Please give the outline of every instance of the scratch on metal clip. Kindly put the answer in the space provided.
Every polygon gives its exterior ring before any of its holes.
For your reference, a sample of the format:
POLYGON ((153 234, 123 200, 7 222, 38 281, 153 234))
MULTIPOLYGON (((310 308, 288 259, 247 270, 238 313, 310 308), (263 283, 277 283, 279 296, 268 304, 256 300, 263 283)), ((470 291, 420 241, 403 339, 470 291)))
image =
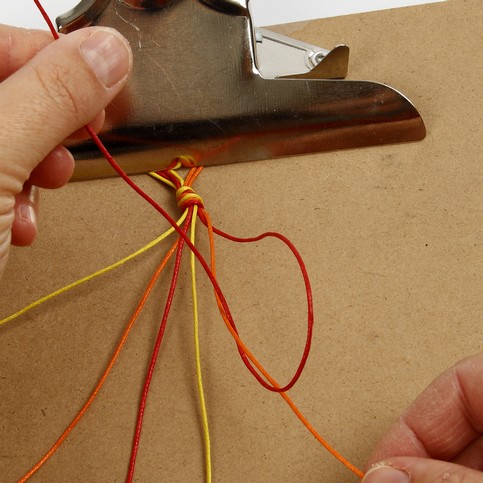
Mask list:
POLYGON ((130 22, 121 15, 117 9, 115 11, 116 16, 118 17, 127 24, 131 26, 132 28, 136 30, 138 37, 138 43, 139 49, 142 49, 141 34, 141 29, 138 27, 132 22, 130 22))
MULTIPOLYGON (((77 7, 56 20, 59 30, 64 33, 90 25, 103 25, 117 28, 135 46, 133 71, 128 84, 115 100, 115 111, 108 109, 106 125, 100 133, 107 147, 125 171, 131 174, 161 169, 181 153, 194 159, 196 164, 204 166, 284 157, 324 151, 421 140, 427 132, 419 113, 409 100, 396 89, 377 82, 361 80, 345 80, 349 61, 349 47, 339 44, 330 50, 254 26, 250 14, 250 0, 81 0, 77 7)), ((115 175, 91 141, 70 147, 76 160, 74 179, 88 179, 115 175)))

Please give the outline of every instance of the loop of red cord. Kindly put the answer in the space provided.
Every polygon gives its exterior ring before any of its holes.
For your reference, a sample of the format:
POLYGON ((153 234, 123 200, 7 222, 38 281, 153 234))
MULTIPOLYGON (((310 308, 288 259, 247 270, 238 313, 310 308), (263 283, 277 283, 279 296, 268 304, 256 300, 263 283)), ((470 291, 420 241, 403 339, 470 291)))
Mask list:
MULTIPOLYGON (((126 183, 160 213, 169 223, 175 230, 194 254, 202 266, 211 282, 217 295, 219 298, 231 326, 235 329, 236 326, 227 302, 225 297, 213 273, 205 259, 183 231, 166 211, 153 199, 138 186, 134 182, 120 167, 107 150, 97 135, 89 125, 85 128, 106 159, 113 168, 126 183)), ((304 367, 310 350, 313 322, 313 305, 311 288, 306 268, 300 255, 295 248, 286 238, 279 234, 271 234, 265 234, 252 240, 260 239, 270 236, 275 236, 289 245, 296 257, 303 274, 307 293, 308 317, 308 334, 306 346, 299 367, 295 375, 289 383, 282 387, 275 387, 266 383, 247 359, 246 354, 242 357, 245 364, 256 379, 271 391, 279 393, 284 392, 292 388, 299 378, 304 367)), ((232 237, 234 241, 237 237, 232 237)))
MULTIPOLYGON (((191 222, 192 209, 190 209, 189 218, 183 229, 179 227, 167 212, 154 200, 130 179, 110 154, 97 135, 89 125, 85 129, 111 166, 128 185, 160 213, 176 231, 180 237, 180 242, 177 254, 175 269, 165 310, 145 382, 139 409, 128 474, 127 481, 132 481, 142 426, 143 417, 150 384, 166 325, 178 277, 182 251, 185 244, 189 247, 201 264, 212 284, 230 324, 237 334, 237 329, 225 297, 211 269, 201 254, 187 236, 187 231, 191 222)), ((240 238, 229 235, 220 230, 214 229, 215 233, 229 240, 241 243, 255 242, 268 237, 274 237, 286 244, 296 258, 303 276, 307 295, 308 319, 307 338, 302 358, 296 371, 289 383, 282 387, 276 387, 266 382, 253 365, 242 348, 238 346, 239 353, 245 365, 263 387, 273 392, 282 393, 287 391, 293 387, 300 377, 304 368, 310 351, 313 328, 313 307, 311 287, 306 268, 300 255, 294 246, 287 238, 280 234, 271 232, 252 238, 240 238)), ((47 23, 55 39, 60 38, 39 0, 33 0, 47 23)))
MULTIPOLYGON (((111 166, 127 184, 161 214, 175 230, 198 259, 210 280, 221 303, 231 326, 236 330, 236 326, 225 297, 217 281, 208 264, 198 250, 191 242, 188 237, 165 210, 153 199, 138 186, 134 182, 122 169, 113 158, 97 135, 89 125, 84 127, 105 158, 111 166)), ((281 393, 287 391, 293 387, 300 377, 304 367, 310 350, 313 324, 313 307, 311 287, 306 268, 300 255, 291 242, 280 234, 274 233, 270 233, 264 234, 259 237, 250 239, 242 239, 230 236, 218 230, 217 229, 216 233, 229 239, 242 242, 256 241, 269 236, 273 236, 283 241, 292 251, 296 257, 303 275, 307 293, 308 317, 308 324, 307 339, 303 355, 298 368, 295 374, 288 384, 278 388, 268 384, 251 364, 243 351, 240 351, 243 361, 249 370, 264 387, 273 392, 281 393)), ((39 8, 55 38, 59 37, 50 19, 38 0, 33 0, 39 8)))

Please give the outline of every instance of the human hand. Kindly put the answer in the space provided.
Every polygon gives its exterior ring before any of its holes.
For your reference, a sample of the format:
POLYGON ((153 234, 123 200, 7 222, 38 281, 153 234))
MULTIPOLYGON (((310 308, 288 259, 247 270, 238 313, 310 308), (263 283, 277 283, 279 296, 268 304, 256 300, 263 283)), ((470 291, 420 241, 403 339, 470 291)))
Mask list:
POLYGON ((463 360, 433 382, 417 399, 389 431, 375 449, 369 461, 369 465, 374 465, 363 479, 363 483, 434 483, 438 482, 457 483, 483 483, 483 398, 483 354, 463 360))
POLYGON ((88 122, 95 131, 100 129, 104 121, 104 109, 124 86, 132 66, 132 55, 128 42, 118 33, 108 28, 87 28, 66 35, 54 42, 51 35, 42 31, 32 31, 0 25, 0 270, 0 278, 3 273, 7 260, 10 243, 19 246, 31 245, 37 233, 38 188, 58 188, 67 183, 73 173, 74 163, 72 155, 62 144, 67 140, 81 139, 88 136, 82 128, 88 122))

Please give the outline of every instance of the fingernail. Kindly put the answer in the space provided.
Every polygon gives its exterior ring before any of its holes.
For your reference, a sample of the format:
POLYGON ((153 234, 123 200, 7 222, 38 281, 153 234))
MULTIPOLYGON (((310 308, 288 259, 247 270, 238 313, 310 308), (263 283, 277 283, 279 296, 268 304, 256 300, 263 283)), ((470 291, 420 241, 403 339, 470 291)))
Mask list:
POLYGON ((18 210, 20 220, 31 224, 35 226, 37 226, 37 222, 35 210, 32 206, 28 205, 23 205, 19 207, 19 212, 18 210))
POLYGON ((80 47, 81 52, 88 63, 100 81, 108 88, 113 86, 127 77, 131 62, 131 53, 127 42, 118 34, 104 30, 101 30, 94 33, 83 42, 80 47))
POLYGON ((409 475, 403 471, 390 467, 380 466, 372 469, 367 473, 362 483, 409 483, 410 481, 409 475))

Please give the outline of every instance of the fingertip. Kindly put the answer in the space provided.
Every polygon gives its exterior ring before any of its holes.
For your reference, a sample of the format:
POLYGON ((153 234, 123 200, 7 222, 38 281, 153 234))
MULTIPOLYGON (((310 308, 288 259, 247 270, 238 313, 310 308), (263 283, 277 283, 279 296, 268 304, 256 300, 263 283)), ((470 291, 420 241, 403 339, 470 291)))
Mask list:
MULTIPOLYGON (((91 27, 73 32, 48 45, 24 66, 1 83, 0 109, 9 120, 0 136, 0 145, 5 148, 2 155, 6 162, 15 162, 21 169, 23 173, 29 173, 49 153, 53 146, 63 143, 66 138, 94 119, 99 112, 109 104, 125 85, 132 67, 132 52, 126 39, 113 29, 102 27, 91 27)), ((26 179, 18 179, 23 183, 26 179)))
POLYGON ((31 246, 36 238, 37 232, 37 225, 34 208, 26 205, 22 205, 16 210, 15 219, 12 229, 12 235, 11 244, 20 247, 31 246))
POLYGON ((84 59, 100 82, 108 89, 115 87, 126 80, 132 68, 133 60, 133 54, 129 43, 126 38, 114 29, 110 28, 99 27, 92 29, 91 33, 80 45, 80 52, 84 59))
POLYGON ((47 31, 27 29, 4 25, 0 25, 0 52, 2 52, 2 61, 0 64, 0 82, 15 72, 31 59, 41 50, 47 45, 53 41, 52 37, 47 31))
POLYGON ((442 460, 438 460, 430 458, 402 457, 389 458, 375 465, 368 471, 361 483, 424 483, 445 481, 457 483, 482 483, 482 473, 475 469, 442 460))
POLYGON ((11 244, 16 246, 23 247, 32 245, 37 235, 37 221, 38 199, 38 191, 36 187, 32 186, 26 186, 22 192, 17 197, 14 212, 15 216, 12 226, 11 244))
POLYGON ((73 156, 68 149, 62 146, 57 146, 54 150, 50 152, 44 160, 33 170, 29 179, 29 183, 41 188, 52 189, 56 189, 65 185, 70 179, 74 171, 75 163, 73 156))
POLYGON ((409 475, 404 471, 400 469, 389 466, 387 466, 381 463, 372 467, 367 473, 361 483, 409 483, 410 479, 409 475))

